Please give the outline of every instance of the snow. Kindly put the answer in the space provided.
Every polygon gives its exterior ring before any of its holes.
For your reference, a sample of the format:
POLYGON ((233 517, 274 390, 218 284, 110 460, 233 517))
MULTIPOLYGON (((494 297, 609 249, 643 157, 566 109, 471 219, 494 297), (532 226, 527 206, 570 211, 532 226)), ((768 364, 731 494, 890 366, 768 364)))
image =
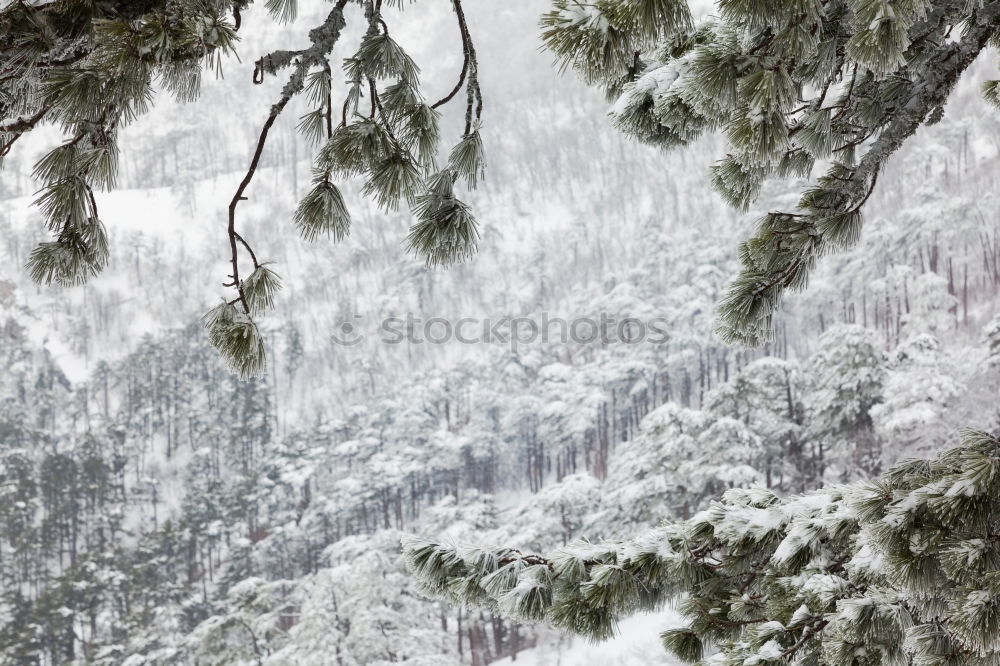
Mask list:
POLYGON ((763 645, 758 651, 757 655, 744 661, 745 666, 753 666, 760 663, 781 659, 784 649, 776 640, 770 640, 763 645))
POLYGON ((678 80, 680 76, 680 70, 677 64, 672 62, 654 68, 645 73, 634 82, 628 85, 608 110, 609 116, 613 118, 625 115, 651 98, 655 100, 667 94, 678 80))
POLYGON ((658 635, 665 629, 679 623, 680 617, 673 611, 665 611, 655 614, 639 615, 627 618, 620 622, 618 636, 608 641, 595 645, 579 637, 563 636, 555 640, 546 641, 544 645, 518 653, 516 660, 508 658, 493 663, 503 666, 677 666, 682 663, 669 656, 659 642, 658 635))
POLYGON ((804 622, 812 616, 812 613, 806 604, 802 604, 793 614, 790 622, 790 626, 798 625, 804 622))

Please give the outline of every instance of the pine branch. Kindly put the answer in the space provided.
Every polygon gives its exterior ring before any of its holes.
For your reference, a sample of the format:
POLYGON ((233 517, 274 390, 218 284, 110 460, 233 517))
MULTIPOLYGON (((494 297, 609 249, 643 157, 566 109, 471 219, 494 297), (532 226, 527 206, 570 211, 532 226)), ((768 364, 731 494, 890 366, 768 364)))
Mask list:
POLYGON ((527 555, 515 549, 467 548, 409 537, 402 541, 403 555, 426 595, 489 609, 512 618, 530 618, 598 640, 610 636, 617 618, 675 600, 687 626, 662 633, 663 644, 685 663, 701 663, 706 648, 715 648, 721 663, 818 663, 840 666, 854 665, 861 648, 868 665, 948 663, 946 655, 963 655, 961 664, 992 663, 1000 657, 995 566, 1000 559, 1000 540, 989 537, 1000 502, 1000 439, 985 432, 965 431, 959 444, 928 461, 904 461, 875 481, 827 488, 782 500, 763 488, 732 489, 692 519, 662 526, 625 542, 576 542, 548 556, 527 555))
MULTIPOLYGON (((263 125, 248 169, 229 204, 227 232, 230 240, 231 256, 230 261, 232 269, 230 286, 235 286, 239 294, 239 301, 247 315, 250 311, 240 278, 237 242, 242 243, 251 255, 255 268, 259 265, 251 248, 236 231, 236 211, 240 201, 246 200, 245 191, 253 179, 259 164, 271 127, 294 96, 303 90, 306 75, 311 68, 318 65, 328 67, 326 57, 333 48, 345 24, 343 12, 348 0, 339 0, 324 23, 310 32, 311 46, 296 53, 297 61, 293 73, 283 88, 279 100, 271 107, 268 117, 263 125)), ((274 74, 277 60, 272 54, 259 61, 255 71, 255 80, 266 71, 274 74)))
POLYGON ((459 78, 453 89, 444 97, 430 106, 435 109, 446 104, 457 95, 466 79, 470 66, 473 48, 463 12, 460 4, 461 0, 453 0, 453 7, 456 13, 458 20, 459 28, 463 49, 463 63, 459 78))

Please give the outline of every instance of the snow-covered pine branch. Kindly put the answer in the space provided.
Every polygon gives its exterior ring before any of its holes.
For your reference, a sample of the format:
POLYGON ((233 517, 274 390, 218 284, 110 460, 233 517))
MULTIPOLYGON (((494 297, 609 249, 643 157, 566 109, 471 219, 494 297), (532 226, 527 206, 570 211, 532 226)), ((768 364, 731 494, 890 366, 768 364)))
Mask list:
POLYGON ((687 623, 662 633, 663 646, 687 663, 722 664, 816 663, 830 666, 912 664, 982 665, 1000 662, 1000 536, 1000 438, 983 432, 966 431, 960 444, 931 460, 905 461, 877 480, 830 487, 783 500, 763 488, 734 489, 687 521, 666 524, 625 542, 575 543, 542 557, 508 548, 490 549, 468 548, 410 537, 403 541, 404 555, 426 593, 458 603, 482 606, 520 620, 542 622, 601 641, 614 634, 618 618, 675 602, 687 623))
MULTIPOLYGON (((243 379, 261 374, 266 366, 265 348, 255 320, 273 305, 273 293, 281 283, 269 268, 265 274, 250 242, 239 233, 236 213, 256 174, 271 128, 295 96, 306 96, 311 110, 299 119, 298 131, 316 145, 316 183, 294 213, 294 224, 307 241, 328 235, 339 241, 350 232, 350 218, 333 177, 365 179, 362 193, 388 212, 403 204, 413 208, 417 219, 409 238, 410 249, 430 264, 452 264, 476 252, 479 223, 449 185, 447 197, 439 201, 442 182, 453 184, 461 177, 473 189, 484 170, 483 144, 478 131, 484 109, 475 46, 460 0, 452 0, 464 61, 456 87, 438 102, 428 102, 419 83, 419 67, 390 35, 391 9, 403 9, 405 4, 366 0, 336 0, 324 20, 311 30, 304 48, 276 50, 255 60, 253 83, 290 71, 279 96, 266 115, 244 176, 230 202, 226 230, 231 271, 222 286, 232 290, 221 306, 206 314, 211 340, 231 370, 243 379), (464 105, 464 131, 457 139, 446 168, 436 167, 441 138, 437 126, 440 108, 457 96, 464 105), (348 86, 343 100, 333 100, 331 54, 351 20, 364 29, 354 52, 342 62, 348 86)), ((79 285, 101 272, 108 260, 107 239, 94 191, 115 189, 119 153, 117 136, 123 127, 148 110, 156 88, 165 89, 184 102, 198 97, 203 70, 221 72, 221 57, 235 53, 238 32, 252 0, 143 0, 90 3, 9 3, 0 8, 0 165, 22 137, 46 122, 60 126, 67 138, 37 162, 33 176, 42 186, 37 202, 53 240, 41 243, 28 259, 28 272, 38 284, 79 285)), ((274 21, 289 22, 298 15, 298 0, 269 0, 263 4, 274 21)))
MULTIPOLYGON (((543 20, 545 43, 565 64, 579 72, 588 83, 601 85, 614 101, 610 114, 614 125, 641 140, 667 149, 687 143, 706 132, 721 130, 729 142, 727 153, 712 169, 713 183, 726 201, 742 211, 751 207, 768 178, 809 179, 818 165, 826 172, 803 187, 796 210, 770 212, 759 219, 755 233, 740 246, 743 268, 719 306, 719 334, 728 341, 756 347, 772 336, 772 318, 786 289, 803 289, 819 257, 856 242, 860 235, 864 207, 887 160, 923 125, 937 122, 956 82, 987 45, 998 46, 1000 3, 957 0, 792 0, 785 2, 720 0, 710 18, 693 28, 684 3, 677 0, 605 0, 590 4, 561 0, 543 20)), ((986 98, 996 101, 997 81, 984 83, 986 98)))

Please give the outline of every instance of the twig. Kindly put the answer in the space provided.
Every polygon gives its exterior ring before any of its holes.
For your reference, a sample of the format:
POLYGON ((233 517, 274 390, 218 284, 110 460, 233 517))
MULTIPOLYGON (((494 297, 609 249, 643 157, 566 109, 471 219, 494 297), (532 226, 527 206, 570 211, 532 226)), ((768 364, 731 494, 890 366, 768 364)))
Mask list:
POLYGON ((459 23, 459 28, 463 46, 463 65, 459 79, 454 88, 443 98, 437 102, 431 105, 431 108, 437 108, 447 103, 458 93, 465 81, 470 65, 471 39, 470 41, 465 25, 465 19, 459 4, 460 0, 455 0, 454 4, 459 23))
POLYGON ((238 233, 234 232, 236 239, 244 246, 251 256, 255 269, 259 267, 259 263, 258 262, 255 254, 249 244, 238 233))
MULTIPOLYGON (((328 66, 327 57, 339 37, 344 25, 343 12, 348 0, 339 0, 322 25, 310 32, 312 46, 302 51, 296 52, 298 59, 295 63, 295 69, 283 88, 278 102, 273 105, 260 133, 256 147, 248 169, 229 205, 227 231, 230 243, 232 272, 230 276, 232 281, 224 286, 235 286, 240 297, 235 302, 239 301, 247 315, 250 311, 240 279, 239 269, 238 242, 244 245, 250 254, 256 269, 259 265, 250 245, 236 232, 236 210, 240 201, 246 200, 244 194, 255 174, 271 128, 293 96, 302 91, 306 74, 311 67, 321 64, 328 66)), ((265 67, 264 57, 255 66, 254 79, 257 83, 258 70, 262 80, 265 67)))
POLYGON ((324 69, 327 75, 330 79, 328 90, 326 97, 326 119, 327 137, 328 139, 332 138, 333 131, 332 122, 332 72, 328 62, 324 62, 324 69))
POLYGON ((0 125, 0 133, 23 133, 32 129, 36 124, 42 120, 47 113, 51 110, 52 106, 44 106, 31 117, 17 120, 7 125, 0 125))
MULTIPOLYGON (((232 285, 238 290, 240 302, 246 314, 250 313, 249 308, 239 276, 238 254, 237 241, 242 242, 246 248, 250 249, 236 231, 235 224, 236 209, 240 201, 245 200, 244 193, 252 180, 258 166, 267 138, 268 133, 278 116, 290 100, 290 96, 284 96, 272 108, 270 113, 262 128, 252 160, 246 173, 229 205, 228 212, 228 233, 231 247, 232 285)), ((254 263, 256 267, 256 260, 254 256, 254 263)))

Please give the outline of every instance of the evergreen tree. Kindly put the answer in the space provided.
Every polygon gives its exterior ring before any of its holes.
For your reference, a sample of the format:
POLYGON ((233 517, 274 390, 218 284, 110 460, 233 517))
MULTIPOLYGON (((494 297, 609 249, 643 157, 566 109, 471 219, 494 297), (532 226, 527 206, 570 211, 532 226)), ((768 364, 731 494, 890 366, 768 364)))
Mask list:
POLYGON ((955 315, 957 300, 950 292, 947 279, 935 273, 931 272, 922 274, 913 280, 912 287, 908 292, 911 310, 904 316, 902 324, 904 332, 911 336, 921 333, 925 333, 940 338, 946 335, 955 328, 956 320, 955 315))
POLYGON ((638 437, 621 445, 615 454, 602 490, 600 512, 587 531, 598 529, 600 533, 615 534, 638 526, 651 527, 666 519, 687 518, 726 489, 763 482, 767 455, 760 437, 743 421, 727 416, 713 418, 704 412, 679 407, 676 403, 666 403, 644 418, 638 437))
POLYGON ((825 467, 831 467, 845 482, 854 473, 867 477, 879 472, 881 459, 880 440, 875 431, 871 410, 881 402, 885 373, 885 362, 874 333, 856 325, 843 325, 829 328, 820 338, 820 349, 810 360, 814 386, 806 398, 808 414, 807 431, 819 462, 819 477, 823 478, 825 467))
POLYGON ((719 386, 705 397, 705 407, 715 419, 730 418, 745 424, 761 443, 761 450, 751 464, 764 472, 763 483, 769 488, 801 490, 808 481, 816 476, 817 460, 806 448, 803 435, 804 409, 802 401, 804 390, 804 379, 801 370, 796 363, 773 358, 763 358, 748 365, 730 382, 719 386))
POLYGON ((963 392, 963 385, 952 376, 949 362, 939 340, 934 336, 923 334, 905 340, 893 351, 888 360, 888 370, 884 386, 884 401, 870 408, 876 429, 883 438, 926 449, 935 444, 943 444, 948 435, 942 424, 941 416, 963 392))
POLYGON ((612 636, 619 617, 641 610, 657 610, 674 599, 686 624, 662 632, 663 646, 687 664, 822 664, 833 666, 912 664, 982 665, 1000 663, 998 566, 1000 546, 994 536, 1000 511, 1000 439, 987 433, 968 431, 959 444, 933 459, 904 462, 879 478, 783 499, 764 489, 734 489, 686 522, 666 523, 631 540, 572 544, 543 557, 507 548, 467 548, 410 537, 404 540, 404 555, 427 593, 456 602, 486 607, 524 621, 540 621, 599 640, 612 636))

